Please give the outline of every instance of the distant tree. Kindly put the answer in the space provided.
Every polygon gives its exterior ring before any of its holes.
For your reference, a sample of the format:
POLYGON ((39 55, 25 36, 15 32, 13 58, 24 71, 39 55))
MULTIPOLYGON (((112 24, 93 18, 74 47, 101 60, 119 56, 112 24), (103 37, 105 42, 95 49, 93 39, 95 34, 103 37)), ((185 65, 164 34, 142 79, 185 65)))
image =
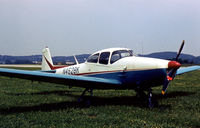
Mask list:
POLYGON ((15 62, 15 64, 33 64, 32 61, 28 60, 17 59, 15 62))
POLYGON ((5 60, 5 64, 14 64, 9 60, 5 60))

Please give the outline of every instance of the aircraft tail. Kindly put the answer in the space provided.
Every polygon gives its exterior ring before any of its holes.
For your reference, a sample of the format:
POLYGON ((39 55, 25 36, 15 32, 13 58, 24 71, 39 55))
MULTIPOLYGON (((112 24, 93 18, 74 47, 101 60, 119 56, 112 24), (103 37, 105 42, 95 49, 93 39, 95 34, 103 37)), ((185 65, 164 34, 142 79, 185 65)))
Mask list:
POLYGON ((42 54, 42 71, 53 70, 54 68, 53 62, 52 59, 49 48, 47 47, 43 49, 42 54))

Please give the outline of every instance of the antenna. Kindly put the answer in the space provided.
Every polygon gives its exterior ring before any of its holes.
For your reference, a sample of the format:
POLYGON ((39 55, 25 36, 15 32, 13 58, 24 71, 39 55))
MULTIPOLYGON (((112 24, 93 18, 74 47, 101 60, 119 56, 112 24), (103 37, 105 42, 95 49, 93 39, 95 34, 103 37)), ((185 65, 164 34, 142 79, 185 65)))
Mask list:
POLYGON ((75 60, 76 64, 80 64, 79 63, 75 55, 73 55, 75 60))
POLYGON ((140 54, 143 55, 144 54, 143 41, 141 40, 140 39, 139 44, 141 44, 141 50, 140 54))
POLYGON ((141 41, 142 49, 142 55, 144 54, 143 51, 144 53, 143 48, 143 41, 141 41))

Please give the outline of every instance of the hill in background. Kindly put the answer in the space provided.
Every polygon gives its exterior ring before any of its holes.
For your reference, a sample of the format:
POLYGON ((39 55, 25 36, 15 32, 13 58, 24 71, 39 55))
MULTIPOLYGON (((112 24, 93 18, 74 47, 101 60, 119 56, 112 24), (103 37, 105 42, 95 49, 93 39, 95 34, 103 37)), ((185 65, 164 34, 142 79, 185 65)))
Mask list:
MULTIPOLYGON (((14 56, 4 55, 0 55, 0 64, 40 64, 42 60, 42 55, 38 55, 24 56, 14 56)), ((66 64, 66 62, 70 62, 75 63, 75 60, 73 56, 54 56, 56 57, 52 57, 52 59, 55 65, 56 64, 66 64)), ((83 63, 88 58, 90 54, 83 54, 79 55, 76 55, 76 57, 79 62, 79 63, 83 63)))
MULTIPOLYGON (((153 53, 145 55, 138 55, 140 56, 149 57, 163 59, 171 60, 175 58, 176 58, 177 54, 176 52, 155 52, 157 53, 153 53)), ((185 53, 181 54, 179 58, 180 58, 179 61, 181 61, 183 63, 199 64, 200 64, 200 56, 196 57, 192 55, 188 54, 183 54, 185 53)))

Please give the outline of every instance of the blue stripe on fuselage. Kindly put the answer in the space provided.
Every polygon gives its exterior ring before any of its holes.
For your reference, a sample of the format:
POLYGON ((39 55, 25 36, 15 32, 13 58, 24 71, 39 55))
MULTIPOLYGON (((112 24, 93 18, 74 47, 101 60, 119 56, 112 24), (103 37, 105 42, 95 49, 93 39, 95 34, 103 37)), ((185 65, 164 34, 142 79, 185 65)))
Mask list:
POLYGON ((166 77, 166 69, 149 69, 151 70, 147 70, 129 71, 122 71, 114 72, 102 73, 86 75, 87 76, 94 77, 98 77, 108 79, 116 79, 122 82, 123 88, 130 89, 135 88, 139 86, 146 88, 156 86, 162 85, 163 84, 166 77))

